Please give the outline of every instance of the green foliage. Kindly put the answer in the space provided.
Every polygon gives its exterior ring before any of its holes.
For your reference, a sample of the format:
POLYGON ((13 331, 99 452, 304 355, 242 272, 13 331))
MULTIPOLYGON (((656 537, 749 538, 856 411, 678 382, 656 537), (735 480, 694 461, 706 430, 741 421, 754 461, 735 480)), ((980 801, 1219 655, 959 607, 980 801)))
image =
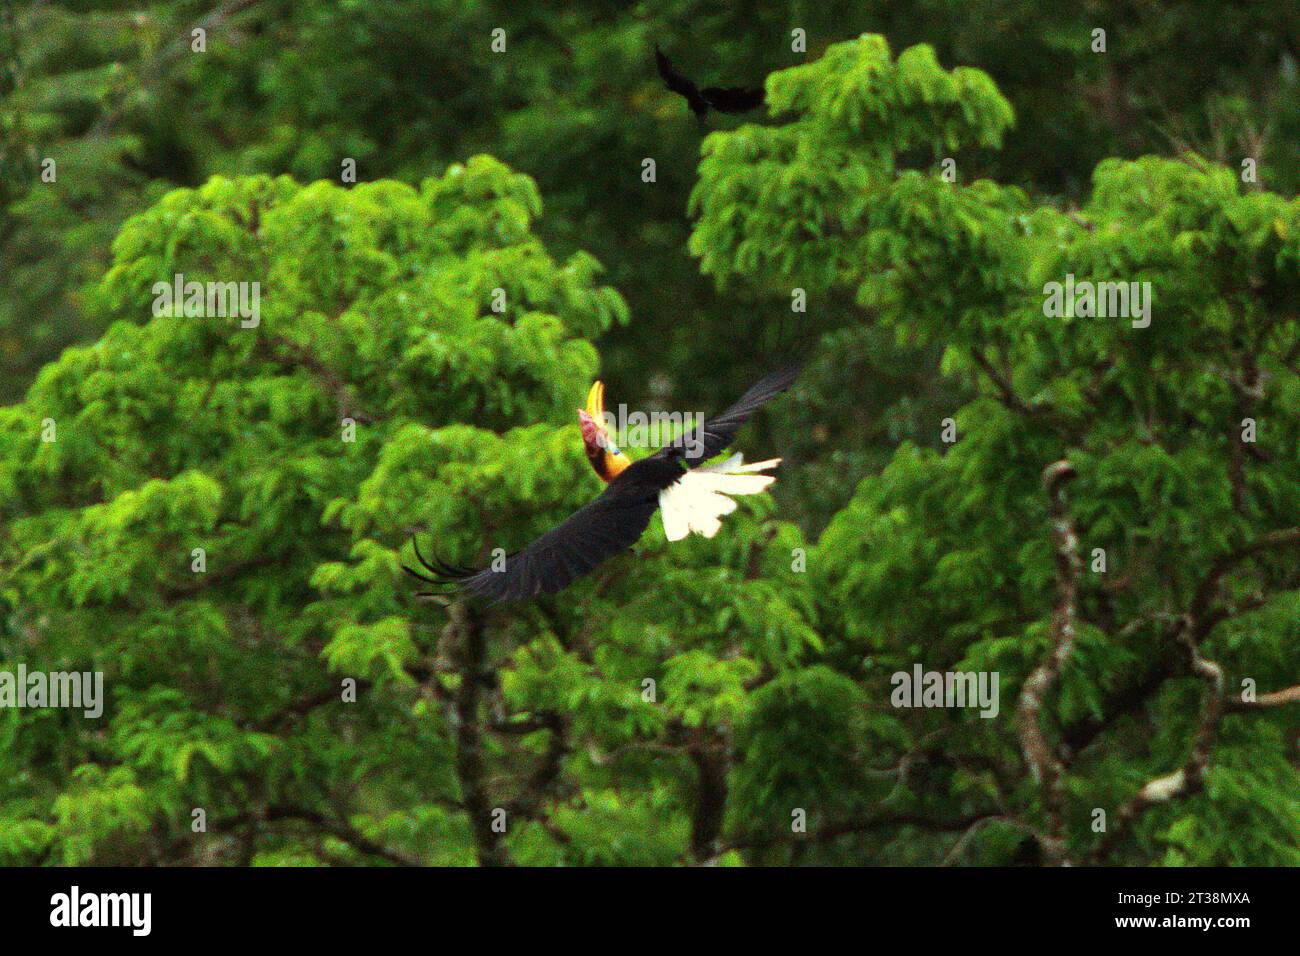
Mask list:
MULTIPOLYGON (((1110 723, 1115 699, 1173 651, 1159 637, 1225 554, 1295 525, 1300 436, 1286 403, 1297 383, 1295 298, 1298 203, 1266 192, 1244 192, 1233 173, 1200 160, 1107 161, 1097 168, 1094 193, 1077 218, 1029 206, 1022 194, 982 181, 967 186, 915 171, 896 172, 882 150, 909 146, 907 128, 886 108, 860 145, 806 144, 822 129, 857 132, 867 111, 851 106, 852 96, 878 88, 892 105, 906 53, 891 67, 879 41, 866 39, 831 50, 821 63, 770 79, 783 105, 808 111, 783 127, 715 134, 709 141, 694 204, 701 219, 692 241, 704 269, 718 275, 852 292, 878 323, 912 342, 943 342, 942 371, 976 393, 951 411, 958 440, 941 453, 904 445, 829 523, 814 562, 826 629, 861 640, 888 673, 921 657, 936 669, 998 669, 1012 694, 1048 647, 1056 573, 1040 471, 1057 458, 1068 458, 1081 476, 1071 490, 1073 517, 1085 557, 1102 548, 1120 585, 1091 572, 1082 576, 1077 649, 1062 678, 1058 708, 1062 730, 1090 719, 1110 723), (1078 280, 1150 282, 1153 321, 1140 332, 1125 318, 1049 318, 1044 315, 1045 284, 1069 272, 1078 280), (1240 439, 1245 416, 1268 425, 1267 451, 1258 455, 1240 439), (835 229, 799 234, 814 208, 838 217, 835 229), (832 79, 837 69, 850 78, 841 88, 832 79)), ((1150 753, 1130 739, 1122 775, 1112 759, 1080 754, 1081 772, 1126 777, 1102 798, 1081 781, 1071 781, 1081 800, 1113 808, 1146 779, 1176 769, 1186 756, 1199 706, 1194 682, 1165 714, 1167 732, 1153 739, 1150 753)), ((1298 660, 1242 658, 1212 629, 1205 649, 1234 677, 1245 672, 1269 687, 1294 683, 1298 660)), ((1295 563, 1265 550, 1247 581, 1263 607, 1294 600, 1295 563)), ((1271 818, 1255 860, 1293 861, 1284 818, 1271 818)), ((969 733, 971 750, 989 756, 978 730, 945 730, 945 754, 969 733)), ((1262 766, 1256 796, 1289 806, 1262 766)), ((915 719, 914 749, 935 731, 933 720, 915 719)), ((1266 632, 1268 647, 1285 646, 1288 625, 1266 632)), ((1195 803, 1214 800, 1216 771, 1195 803)), ((1074 844, 1085 848, 1094 837, 1079 824, 1074 844)), ((913 83, 928 57, 910 57, 913 83)), ((1270 756, 1295 772, 1279 745, 1270 756)), ((1013 737, 1000 747, 1002 759, 1015 755, 1013 737)), ((876 700, 888 692, 874 680, 876 700)))
MULTIPOLYGON (((214 179, 198 191, 178 191, 126 224, 114 244, 115 260, 94 293, 112 323, 99 343, 70 351, 44 371, 22 404, 3 409, 6 556, 7 635, 41 633, 40 661, 103 670, 113 692, 107 737, 83 732, 40 743, 43 714, 29 720, 37 747, 58 746, 71 773, 56 800, 48 846, 61 845, 65 863, 98 859, 104 845, 165 822, 182 827, 192 806, 214 817, 284 800, 319 814, 334 780, 320 749, 340 727, 311 721, 286 736, 275 735, 305 692, 339 686, 331 672, 386 684, 409 699, 419 631, 397 555, 412 530, 455 526, 463 541, 484 528, 463 526, 466 513, 514 506, 534 512, 545 497, 572 505, 581 456, 558 434, 596 368, 587 338, 626 314, 618 295, 594 284, 595 263, 582 255, 557 264, 528 229, 541 204, 532 182, 481 156, 416 189, 389 181, 347 191, 324 183, 301 187, 284 178, 214 179), (152 315, 155 276, 259 281, 266 305, 256 329, 231 319, 152 315), (495 501, 483 495, 509 472, 522 479, 495 501), (507 311, 491 312, 488 297, 498 281, 507 291, 507 311), (57 424, 56 441, 41 440, 46 418, 57 424), (356 421, 356 441, 342 440, 347 421, 356 421), (206 568, 195 572, 194 549, 203 549, 206 568), (480 427, 457 424, 473 413, 480 427)), ((413 719, 411 700, 403 708, 377 702, 344 721, 352 731, 393 741, 413 719)), ((56 781, 43 775, 13 782, 5 805, 28 808, 8 824, 32 843, 34 799, 56 781)), ((7 756, 24 766, 29 749, 7 756)))
POLYGON ((193 4, 18 5, 1 42, 0 347, 8 406, 0 408, 0 667, 103 672, 104 717, 57 709, 0 710, 0 863, 337 864, 1017 863, 1053 825, 1047 795, 1026 766, 1016 701, 1060 637, 1060 522, 1040 474, 1062 458, 1078 472, 1063 501, 1081 553, 1071 651, 1044 702, 1041 730, 1063 762, 1061 852, 1073 860, 1170 865, 1299 863, 1295 705, 1246 707, 1243 679, 1265 694, 1297 683, 1300 593, 1294 550, 1265 544, 1298 525, 1300 209, 1286 133, 1296 98, 1292 22, 1260 10, 1060 12, 1023 4, 748 4, 718 9, 687 0, 630 18, 608 4, 269 2, 211 20, 208 54, 186 53, 193 4), (498 609, 413 598, 411 537, 447 560, 478 564, 523 545, 598 493, 572 419, 599 367, 616 402, 716 411, 794 341, 810 360, 797 388, 740 435, 747 457, 784 456, 775 496, 745 499, 717 537, 667 544, 657 518, 640 544, 554 599, 498 609), (1223 706, 1200 788, 1141 811, 1111 846, 1090 827, 1094 807, 1115 819, 1146 783, 1187 766, 1209 693, 1180 650, 1185 627, 1224 674, 1223 706), (768 115, 720 119, 706 138, 648 66, 655 41, 706 83, 766 82, 768 115), (925 669, 997 672, 1000 712, 891 706, 893 674, 925 669), (1065 279, 1151 283, 1152 321, 1044 315, 1044 290, 1065 279), (159 282, 258 282, 260 319, 155 313, 159 282), (1202 150, 1171 159, 1146 118, 1202 150), (1208 100, 1170 62, 1218 71, 1208 100), (1199 59, 1182 44, 1209 31, 1228 38, 1199 59), (1111 31, 1105 58, 1087 50, 1095 17, 1111 31), (1242 147, 1260 160, 1260 184, 1240 181, 1242 147), (357 159, 360 184, 334 185, 342 158, 357 159), (792 24, 808 28, 808 54, 789 50, 792 24), (493 27, 507 29, 509 57, 489 52, 493 27), (884 19, 895 50, 878 34, 840 41, 884 19), (59 158, 57 183, 38 180, 44 156, 59 158), (657 159, 658 181, 639 179, 642 158, 657 159))

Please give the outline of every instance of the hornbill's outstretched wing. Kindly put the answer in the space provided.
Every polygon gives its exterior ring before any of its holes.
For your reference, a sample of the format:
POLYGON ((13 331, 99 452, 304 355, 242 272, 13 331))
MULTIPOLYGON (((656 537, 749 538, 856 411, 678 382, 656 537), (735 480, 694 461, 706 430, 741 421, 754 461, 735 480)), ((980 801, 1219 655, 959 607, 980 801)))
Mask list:
MULTIPOLYGON (((428 561, 416 548, 417 557, 433 578, 404 567, 409 574, 426 583, 437 585, 452 583, 460 589, 494 601, 514 601, 557 592, 610 557, 632 546, 641 537, 658 506, 659 482, 642 480, 647 469, 632 465, 599 496, 526 547, 505 557, 503 570, 486 569, 474 571, 428 561)), ((671 483, 671 479, 663 482, 662 488, 671 483)))
POLYGON ((707 87, 701 90, 694 82, 676 69, 656 44, 655 53, 657 69, 667 88, 685 98, 694 114, 702 121, 710 107, 722 113, 735 113, 747 111, 762 105, 765 96, 763 88, 723 87, 707 87))
POLYGON ((718 455, 731 443, 736 433, 757 410, 792 386, 801 369, 801 364, 794 363, 769 374, 745 392, 739 400, 722 412, 705 422, 701 430, 700 441, 703 448, 697 456, 687 458, 685 454, 688 448, 675 446, 662 449, 655 455, 684 459, 688 467, 692 468, 718 455))
MULTIPOLYGON (((630 465, 610 482, 604 493, 526 547, 505 558, 505 568, 475 571, 427 560, 416 545, 416 556, 429 574, 403 569, 426 584, 451 587, 495 601, 514 601, 557 592, 610 557, 632 546, 645 531, 654 512, 666 501, 665 509, 672 508, 673 527, 682 529, 677 537, 685 536, 688 528, 711 537, 717 530, 717 517, 736 507, 725 495, 758 493, 775 479, 757 473, 775 465, 780 459, 746 466, 739 456, 720 465, 688 472, 725 449, 743 423, 768 401, 790 388, 798 373, 798 365, 770 374, 747 391, 739 401, 702 426, 702 456, 686 462, 683 447, 669 447, 630 465), (661 496, 671 488, 673 495, 661 496)), ((669 528, 669 512, 665 510, 665 529, 669 528)))

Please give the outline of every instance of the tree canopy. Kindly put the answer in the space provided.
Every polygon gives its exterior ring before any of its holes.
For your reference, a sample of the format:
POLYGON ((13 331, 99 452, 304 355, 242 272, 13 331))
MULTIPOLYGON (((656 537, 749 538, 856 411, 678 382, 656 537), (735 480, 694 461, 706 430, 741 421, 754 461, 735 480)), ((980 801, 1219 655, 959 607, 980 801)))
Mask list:
POLYGON ((0 227, 0 337, 12 403, 0 408, 0 668, 104 673, 104 716, 35 708, 0 711, 0 863, 13 864, 1296 864, 1300 862, 1300 200, 1295 199, 1295 29, 1243 5, 1198 66, 1219 80, 1209 98, 1170 65, 1177 38, 1207 29, 1199 12, 1045 11, 1018 3, 847 5, 673 3, 651 17, 612 5, 239 2, 204 12, 191 3, 13 7, 3 22, 11 69, 0 97, 6 219, 0 227), (785 351, 807 359, 796 389, 740 435, 747 458, 784 457, 774 494, 747 499, 715 538, 666 543, 657 518, 640 544, 557 596, 515 606, 414 598, 412 538, 466 564, 524 545, 598 493, 573 417, 595 377, 630 406, 717 411, 785 351), (657 40, 708 82, 765 82, 767 115, 720 120, 708 135, 655 78, 647 53, 657 40), (917 668, 998 676, 997 707, 899 706, 896 678, 917 668), (158 309, 159 284, 258 283, 257 319, 158 309), (1131 314, 1050 313, 1048 289, 1123 283, 1131 314), (1095 25, 1109 27, 1106 52, 1089 50, 1095 25), (980 21, 1004 8, 1016 29, 980 21))

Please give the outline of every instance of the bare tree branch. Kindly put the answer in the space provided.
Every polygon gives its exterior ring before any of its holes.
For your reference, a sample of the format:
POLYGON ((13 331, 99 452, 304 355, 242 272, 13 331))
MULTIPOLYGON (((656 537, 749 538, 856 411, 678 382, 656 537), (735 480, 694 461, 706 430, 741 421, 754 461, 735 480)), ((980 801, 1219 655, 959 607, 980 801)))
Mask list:
POLYGON ((547 797, 560 779, 564 762, 570 751, 570 745, 567 723, 561 715, 549 712, 538 715, 536 719, 542 728, 550 731, 550 740, 540 763, 530 776, 521 793, 509 806, 508 810, 511 815, 526 818, 536 818, 547 797))
POLYGON ((1041 840, 1041 835, 1026 824, 1012 817, 1000 814, 993 814, 976 819, 965 831, 938 865, 945 867, 951 866, 960 861, 963 854, 976 835, 991 823, 1001 823, 1028 832, 1036 838, 1041 840))
POLYGON ((1246 560, 1267 551, 1300 546, 1300 528, 1290 528, 1270 532, 1218 558, 1197 589, 1189 613, 1193 623, 1191 638, 1197 644, 1222 620, 1229 615, 1211 610, 1223 578, 1235 567, 1246 560))
POLYGON ((1065 459, 1049 465, 1043 472, 1043 481, 1049 500, 1049 509, 1055 553, 1057 593, 1053 614, 1051 650, 1024 682, 1018 708, 1018 727, 1023 755, 1033 776, 1039 785, 1047 826, 1043 849, 1048 859, 1057 863, 1064 862, 1065 850, 1063 815, 1063 765, 1047 740, 1041 724, 1041 711, 1047 694, 1054 688, 1072 651, 1076 634, 1078 578, 1082 567, 1073 521, 1065 504, 1064 486, 1076 476, 1075 469, 1065 459))
POLYGON ((727 776, 730 761, 726 741, 697 730, 696 737, 686 750, 696 770, 691 829, 691 847, 697 862, 702 862, 717 854, 729 790, 727 776))
POLYGON ((284 339, 263 337, 257 343, 260 353, 274 361, 293 367, 305 368, 335 400, 340 418, 350 418, 366 424, 373 424, 377 419, 360 406, 349 384, 325 364, 304 345, 284 339))
POLYGON ((946 819, 911 813, 904 813, 871 818, 830 822, 806 833, 782 833, 742 836, 723 842, 718 849, 718 855, 728 850, 761 849, 784 845, 797 845, 805 842, 818 843, 826 842, 848 835, 868 833, 880 830, 894 830, 907 826, 934 832, 947 832, 964 830, 985 817, 985 814, 971 814, 952 819, 946 819))
MULTIPOLYGON (((148 63, 144 64, 132 86, 139 88, 158 81, 164 69, 177 60, 191 48, 193 29, 202 29, 206 33, 219 28, 227 21, 248 9, 257 5, 262 0, 231 0, 193 23, 183 34, 156 52, 148 63)), ((126 113, 128 100, 125 94, 112 111, 101 116, 90 131, 92 135, 104 135, 111 131, 126 113)))
POLYGON ((1300 703, 1300 684, 1285 689, 1260 695, 1254 701, 1246 701, 1238 697, 1228 698, 1225 702, 1225 712, 1246 712, 1292 704, 1300 703))
POLYGON ((479 710, 487 663, 486 634, 481 612, 457 601, 449 609, 451 625, 461 637, 459 652, 460 685, 455 692, 454 709, 456 719, 455 736, 455 769, 461 790, 461 800, 468 816, 480 866, 500 866, 509 863, 500 836, 493 827, 491 802, 486 791, 479 710))
POLYGON ((420 866, 420 861, 384 846, 366 837, 345 820, 329 818, 318 811, 306 807, 285 804, 268 807, 261 811, 250 811, 212 823, 210 828, 215 831, 227 831, 282 821, 295 821, 304 823, 313 829, 335 837, 363 855, 374 856, 400 866, 420 866))
POLYGON ((1196 590, 1188 613, 1175 623, 1174 638, 1185 649, 1191 672, 1206 683, 1206 693, 1201 715, 1188 757, 1182 767, 1170 774, 1148 781, 1135 796, 1122 806, 1090 856, 1092 862, 1103 862, 1125 832, 1149 807, 1194 794, 1203 787, 1220 719, 1224 712, 1242 712, 1300 702, 1300 687, 1293 687, 1259 697, 1253 702, 1224 698, 1222 667, 1200 655, 1200 643, 1217 624, 1243 610, 1264 603, 1264 595, 1253 596, 1240 607, 1215 606, 1222 581, 1230 571, 1246 560, 1266 552, 1300 545, 1300 527, 1270 532, 1218 558, 1196 590))
POLYGON ((1189 617, 1180 623, 1176 637, 1188 654, 1192 672, 1206 683, 1206 692, 1201 715, 1189 754, 1182 767, 1170 774, 1150 780, 1116 814, 1091 855, 1093 863, 1103 862, 1127 828, 1150 807, 1200 792, 1211 756, 1218 725, 1223 709, 1223 673, 1218 664, 1203 657, 1192 636, 1195 622, 1189 617))

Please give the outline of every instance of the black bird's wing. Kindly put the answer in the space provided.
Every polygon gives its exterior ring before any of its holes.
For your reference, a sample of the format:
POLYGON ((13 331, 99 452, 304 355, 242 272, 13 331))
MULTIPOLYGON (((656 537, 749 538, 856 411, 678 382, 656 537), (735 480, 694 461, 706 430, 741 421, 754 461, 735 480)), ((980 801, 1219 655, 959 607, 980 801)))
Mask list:
POLYGON ((697 85, 687 77, 676 69, 656 44, 655 55, 657 70, 667 89, 686 98, 693 112, 701 118, 707 113, 708 104, 697 85))
POLYGON ((432 585, 449 585, 493 601, 515 601, 557 592, 610 557, 630 547, 641 537, 658 506, 658 491, 672 481, 646 480, 648 468, 637 469, 634 463, 599 496, 522 550, 506 557, 503 570, 497 572, 490 567, 479 571, 454 567, 438 562, 428 562, 416 547, 416 555, 432 577, 404 568, 413 576, 432 585))
POLYGON ((745 392, 739 400, 725 410, 704 423, 699 438, 703 448, 698 457, 685 458, 685 447, 675 446, 659 450, 654 457, 682 458, 688 467, 694 467, 716 456, 730 444, 736 433, 759 408, 791 387, 801 371, 801 364, 795 363, 770 373, 745 392))
POLYGON ((698 97, 700 92, 696 84, 677 70, 657 45, 655 51, 656 65, 660 76, 669 90, 690 99, 698 97))
POLYGON ((706 87, 700 92, 707 105, 720 112, 727 113, 736 113, 748 111, 764 104, 766 91, 762 88, 722 87, 706 87))

